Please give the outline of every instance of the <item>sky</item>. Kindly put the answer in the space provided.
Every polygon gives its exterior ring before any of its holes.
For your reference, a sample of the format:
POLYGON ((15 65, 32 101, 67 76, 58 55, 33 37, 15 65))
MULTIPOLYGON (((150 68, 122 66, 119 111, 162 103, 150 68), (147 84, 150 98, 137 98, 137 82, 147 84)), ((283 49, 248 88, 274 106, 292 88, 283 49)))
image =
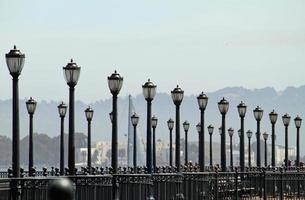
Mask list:
POLYGON ((30 0, 25 1, 9 0, 0 0, 0 9, 0 62, 0 99, 11 99, 11 79, 5 63, 5 55, 15 44, 26 56, 25 66, 20 77, 20 98, 32 97, 38 100, 68 100, 68 88, 63 77, 62 67, 72 58, 81 68, 81 74, 76 90, 76 98, 88 103, 110 97, 106 78, 116 69, 124 78, 121 95, 142 93, 141 85, 149 78, 157 85, 159 92, 170 92, 178 83, 187 94, 197 94, 203 90, 209 92, 229 86, 241 86, 247 88, 261 88, 269 86, 282 91, 285 87, 304 85, 305 62, 305 0, 232 0, 228 1, 214 0, 186 1, 174 0, 135 1, 69 0, 62 1, 30 0))

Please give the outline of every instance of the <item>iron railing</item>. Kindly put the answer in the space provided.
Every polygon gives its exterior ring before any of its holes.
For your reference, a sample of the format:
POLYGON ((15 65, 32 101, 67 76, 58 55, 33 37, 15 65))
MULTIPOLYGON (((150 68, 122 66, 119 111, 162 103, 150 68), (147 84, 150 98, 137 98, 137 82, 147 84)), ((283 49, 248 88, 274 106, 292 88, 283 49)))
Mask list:
MULTIPOLYGON (((104 174, 86 175, 66 176, 74 182, 75 196, 75 200, 111 200, 112 188, 112 179, 115 175, 119 183, 120 200, 142 200, 147 198, 149 186, 153 186, 154 196, 156 200, 169 200, 176 199, 177 194, 183 194, 185 200, 192 200, 211 199, 211 200, 226 199, 305 199, 305 171, 292 171, 276 170, 272 171, 262 170, 242 172, 236 170, 232 172, 222 172, 214 171, 208 172, 184 171, 180 173, 171 173, 165 169, 153 174, 147 174, 142 171, 142 173, 132 174, 127 170, 121 170, 118 175, 104 174)), ((10 200, 12 191, 11 184, 13 181, 17 181, 21 200, 47 200, 47 191, 50 181, 62 177, 52 176, 39 176, 37 177, 26 177, 17 179, 11 178, 0 178, 0 200, 10 200)))

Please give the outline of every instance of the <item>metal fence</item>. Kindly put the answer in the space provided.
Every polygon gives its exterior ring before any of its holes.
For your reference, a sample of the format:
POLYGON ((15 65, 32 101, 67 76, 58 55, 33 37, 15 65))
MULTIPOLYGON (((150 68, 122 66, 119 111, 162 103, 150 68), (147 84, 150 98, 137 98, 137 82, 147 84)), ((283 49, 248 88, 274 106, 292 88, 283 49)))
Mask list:
MULTIPOLYGON (((233 172, 216 172, 193 172, 171 173, 156 173, 152 175, 146 174, 132 174, 124 173, 116 175, 119 183, 120 200, 142 200, 147 198, 149 186, 153 187, 155 200, 171 200, 175 199, 182 194, 186 200, 219 199, 305 199, 305 172, 295 171, 255 171, 241 172, 237 171, 233 172)), ((75 200, 111 200, 113 175, 107 174, 105 175, 84 175, 70 176, 75 188, 75 200)), ((61 177, 42 177, 28 177, 16 179, 8 178, 0 178, 0 200, 11 200, 11 190, 10 185, 12 181, 18 181, 19 189, 21 200, 47 200, 47 189, 50 181, 61 177)))

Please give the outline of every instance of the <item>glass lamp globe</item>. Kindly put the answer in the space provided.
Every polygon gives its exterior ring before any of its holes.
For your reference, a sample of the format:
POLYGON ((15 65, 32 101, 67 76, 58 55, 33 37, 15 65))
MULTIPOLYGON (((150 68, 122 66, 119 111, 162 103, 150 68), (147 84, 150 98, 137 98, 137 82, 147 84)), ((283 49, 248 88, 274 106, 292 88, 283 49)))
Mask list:
POLYGON ((77 83, 80 75, 80 72, 81 68, 71 59, 69 63, 64 67, 63 66, 64 76, 67 83, 70 87, 74 87, 77 83))

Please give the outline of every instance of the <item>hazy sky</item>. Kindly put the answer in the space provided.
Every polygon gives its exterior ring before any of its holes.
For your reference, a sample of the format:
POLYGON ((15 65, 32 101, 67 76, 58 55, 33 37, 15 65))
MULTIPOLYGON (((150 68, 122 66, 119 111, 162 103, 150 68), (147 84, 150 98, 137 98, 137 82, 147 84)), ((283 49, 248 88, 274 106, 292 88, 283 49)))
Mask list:
POLYGON ((110 97, 106 79, 115 69, 125 77, 121 95, 141 93, 141 85, 150 77, 158 86, 158 91, 169 92, 178 82, 187 94, 198 94, 201 90, 212 91, 228 86, 242 86, 248 88, 258 88, 269 86, 281 90, 288 86, 299 86, 304 84, 305 64, 305 0, 236 0, 224 1, 206 0, 190 1, 168 0, 140 1, 63 0, 30 0, 24 1, 0 0, 0 55, 0 86, 1 90, 0 99, 11 98, 11 79, 6 66, 4 56, 14 44, 26 54, 26 63, 20 79, 20 98, 32 96, 39 100, 47 99, 66 100, 68 96, 68 88, 63 78, 62 67, 72 58, 82 67, 76 98, 88 102, 110 97))

